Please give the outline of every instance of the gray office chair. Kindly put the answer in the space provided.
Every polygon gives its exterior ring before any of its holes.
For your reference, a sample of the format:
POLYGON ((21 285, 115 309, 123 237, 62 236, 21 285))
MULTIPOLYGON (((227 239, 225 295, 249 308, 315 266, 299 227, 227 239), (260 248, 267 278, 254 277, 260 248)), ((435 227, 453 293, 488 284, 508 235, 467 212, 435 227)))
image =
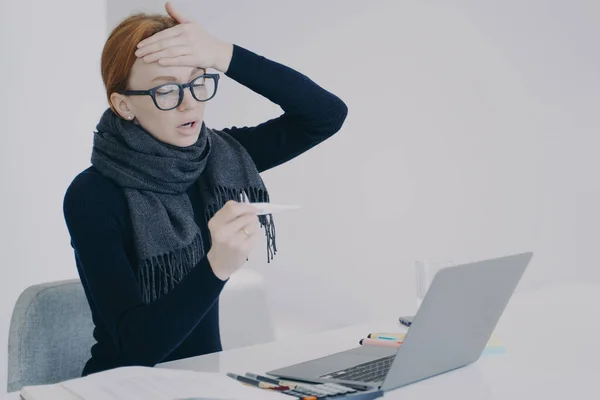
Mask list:
MULTIPOLYGON (((13 312, 9 335, 8 380, 8 392, 19 391, 23 386, 54 383, 79 377, 84 366, 90 356, 90 348, 95 343, 91 313, 79 279, 53 282, 31 286, 24 291, 18 299, 13 312)), ((274 337, 274 328, 267 301, 265 280, 259 272, 248 269, 244 269, 235 273, 230 279, 220 296, 220 317, 221 337, 224 350, 272 341, 274 337), (245 334, 240 334, 242 326, 245 334)))
POLYGON ((8 364, 8 377, 7 386, 8 392, 16 391, 27 385, 54 383, 80 376, 85 363, 90 358, 90 349, 95 341, 92 335, 94 327, 88 304, 80 280, 66 280, 35 285, 26 289, 18 299, 12 314, 9 335, 8 364))

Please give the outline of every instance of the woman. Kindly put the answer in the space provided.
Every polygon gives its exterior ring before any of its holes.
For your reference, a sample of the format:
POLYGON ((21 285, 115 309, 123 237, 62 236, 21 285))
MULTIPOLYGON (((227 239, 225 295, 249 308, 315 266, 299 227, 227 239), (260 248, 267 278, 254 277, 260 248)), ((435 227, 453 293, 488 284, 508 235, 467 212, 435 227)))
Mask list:
POLYGON ((341 100, 296 71, 247 50, 212 37, 177 12, 168 2, 165 8, 170 16, 135 15, 126 19, 113 30, 104 47, 101 65, 110 108, 102 115, 95 132, 91 166, 76 177, 67 190, 64 201, 64 212, 78 269, 92 312, 96 342, 82 375, 126 365, 148 365, 220 351, 221 347, 218 319, 218 297, 227 279, 244 264, 262 226, 267 234, 268 258, 275 253, 273 222, 270 218, 256 216, 256 209, 240 200, 242 194, 252 201, 268 201, 268 193, 258 173, 288 161, 318 144, 339 130, 347 114, 347 108, 341 100), (282 107, 285 114, 254 127, 212 130, 203 123, 204 106, 218 91, 218 74, 207 73, 207 69, 215 69, 282 107))

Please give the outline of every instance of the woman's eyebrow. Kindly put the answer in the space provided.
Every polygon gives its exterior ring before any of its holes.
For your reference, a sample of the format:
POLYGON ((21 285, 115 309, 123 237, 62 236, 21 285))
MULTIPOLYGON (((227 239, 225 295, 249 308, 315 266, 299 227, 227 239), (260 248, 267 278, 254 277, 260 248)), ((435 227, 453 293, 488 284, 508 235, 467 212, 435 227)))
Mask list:
MULTIPOLYGON (((172 81, 177 81, 177 78, 173 76, 160 76, 153 79, 152 82, 159 80, 172 81)), ((190 77, 191 77, 200 71, 204 71, 204 69, 202 68, 197 68, 191 71, 190 77)))

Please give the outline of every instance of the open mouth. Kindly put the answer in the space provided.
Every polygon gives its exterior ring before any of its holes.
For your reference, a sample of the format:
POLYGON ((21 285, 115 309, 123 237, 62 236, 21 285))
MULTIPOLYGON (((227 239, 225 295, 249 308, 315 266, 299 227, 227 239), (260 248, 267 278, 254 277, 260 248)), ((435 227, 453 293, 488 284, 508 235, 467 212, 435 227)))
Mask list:
POLYGON ((192 121, 188 122, 179 126, 178 128, 195 128, 197 124, 197 122, 195 121, 192 121))

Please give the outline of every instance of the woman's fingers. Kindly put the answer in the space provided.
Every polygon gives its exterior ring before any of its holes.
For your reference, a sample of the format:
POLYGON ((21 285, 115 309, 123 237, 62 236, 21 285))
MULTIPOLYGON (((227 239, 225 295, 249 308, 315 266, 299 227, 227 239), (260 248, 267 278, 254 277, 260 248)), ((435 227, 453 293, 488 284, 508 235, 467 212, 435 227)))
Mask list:
POLYGON ((219 226, 224 225, 243 215, 256 215, 257 211, 256 207, 249 204, 235 202, 230 200, 216 213, 211 220, 213 225, 219 226))
POLYGON ((253 218, 246 224, 241 228, 241 232, 249 236, 252 236, 259 232, 259 222, 257 217, 253 218))
POLYGON ((184 32, 184 25, 178 25, 173 27, 172 27, 156 33, 153 35, 139 42, 137 46, 139 48, 141 48, 163 40, 176 37, 180 35, 184 32))
POLYGON ((192 49, 188 46, 178 46, 174 47, 170 47, 160 51, 153 53, 147 55, 142 58, 147 63, 152 63, 158 61, 162 59, 173 58, 184 56, 188 56, 192 54, 192 49))
POLYGON ((172 37, 168 38, 152 43, 143 46, 143 47, 139 48, 135 51, 135 55, 140 58, 150 54, 155 53, 168 48, 173 47, 180 46, 184 45, 183 41, 180 36, 172 37))
POLYGON ((231 239, 233 243, 240 247, 245 254, 249 253, 254 245, 257 239, 260 232, 259 225, 257 221, 252 221, 240 229, 236 231, 231 239))
POLYGON ((174 19, 181 24, 191 22, 191 20, 183 15, 183 14, 176 10, 170 1, 166 1, 165 4, 165 8, 168 14, 174 19))
POLYGON ((226 72, 231 56, 232 46, 220 41, 203 30, 201 26, 186 18, 167 3, 167 8, 173 16, 187 22, 157 33, 139 43, 135 55, 143 58, 146 63, 158 62, 158 64, 166 66, 188 66, 202 68, 213 68, 226 72))
POLYGON ((258 217, 255 215, 243 215, 228 223, 223 229, 224 235, 230 237, 235 235, 241 232, 244 235, 248 236, 257 231, 258 225, 258 217), (245 228, 246 232, 243 232, 245 228))
MULTIPOLYGON (((184 56, 164 58, 160 58, 158 61, 158 64, 164 66, 181 66, 198 67, 198 63, 196 57, 192 55, 184 55, 184 56)), ((200 67, 204 68, 203 66, 200 67)))

